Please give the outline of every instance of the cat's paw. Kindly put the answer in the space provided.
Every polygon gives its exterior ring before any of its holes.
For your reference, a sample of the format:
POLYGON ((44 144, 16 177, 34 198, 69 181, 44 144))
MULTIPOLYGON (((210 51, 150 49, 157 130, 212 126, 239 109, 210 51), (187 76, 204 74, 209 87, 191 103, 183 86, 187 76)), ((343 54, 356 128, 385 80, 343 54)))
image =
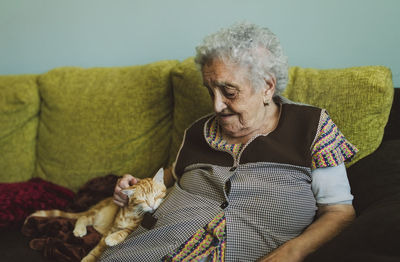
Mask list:
POLYGON ((105 242, 107 245, 108 246, 114 246, 122 242, 118 234, 112 234, 110 235, 105 238, 105 242))
POLYGON ((73 231, 74 236, 77 237, 82 237, 86 235, 87 234, 87 230, 85 226, 75 226, 75 229, 73 231))

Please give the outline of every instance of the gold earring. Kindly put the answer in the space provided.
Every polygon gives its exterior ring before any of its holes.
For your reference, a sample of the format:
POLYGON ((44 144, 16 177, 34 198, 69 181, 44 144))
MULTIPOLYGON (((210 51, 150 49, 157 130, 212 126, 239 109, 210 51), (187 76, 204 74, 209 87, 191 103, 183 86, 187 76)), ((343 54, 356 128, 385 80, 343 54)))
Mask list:
POLYGON ((264 106, 269 106, 269 102, 268 98, 265 98, 264 96, 264 106))

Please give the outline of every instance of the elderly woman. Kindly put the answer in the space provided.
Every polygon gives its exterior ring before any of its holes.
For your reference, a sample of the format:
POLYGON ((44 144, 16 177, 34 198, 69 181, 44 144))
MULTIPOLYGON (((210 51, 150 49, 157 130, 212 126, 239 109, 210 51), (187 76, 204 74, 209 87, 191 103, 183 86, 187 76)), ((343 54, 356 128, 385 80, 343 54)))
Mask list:
MULTIPOLYGON (((295 261, 302 261, 305 257, 334 236, 354 218, 354 211, 344 163, 354 155, 357 149, 344 138, 325 110, 310 106, 293 103, 279 96, 287 84, 288 65, 277 37, 267 29, 250 24, 242 23, 220 31, 207 37, 197 49, 196 61, 201 69, 204 85, 210 93, 215 113, 197 120, 187 129, 172 172, 176 182, 167 198, 153 215, 155 220, 151 228, 140 227, 124 243, 108 250, 103 257, 104 261, 295 261)), ((119 192, 137 180, 132 176, 127 174, 115 187, 115 202, 123 206, 127 199, 119 192)), ((168 184, 173 184, 171 175, 165 178, 168 184)))

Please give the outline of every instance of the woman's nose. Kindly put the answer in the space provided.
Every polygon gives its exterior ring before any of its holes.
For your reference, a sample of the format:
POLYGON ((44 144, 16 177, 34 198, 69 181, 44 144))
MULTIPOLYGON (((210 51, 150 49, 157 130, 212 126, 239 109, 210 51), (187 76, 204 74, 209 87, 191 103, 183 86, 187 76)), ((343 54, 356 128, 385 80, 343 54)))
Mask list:
POLYGON ((222 95, 217 92, 214 95, 213 103, 214 105, 214 110, 216 113, 220 113, 221 112, 227 107, 224 100, 222 95))

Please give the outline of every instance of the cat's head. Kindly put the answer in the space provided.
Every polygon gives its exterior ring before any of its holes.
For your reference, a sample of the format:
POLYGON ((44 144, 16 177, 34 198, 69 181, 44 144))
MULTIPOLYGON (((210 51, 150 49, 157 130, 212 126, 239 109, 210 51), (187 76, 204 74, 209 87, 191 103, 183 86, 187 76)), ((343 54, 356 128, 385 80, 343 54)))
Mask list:
POLYGON ((166 195, 166 187, 164 184, 164 173, 162 167, 153 178, 148 178, 142 179, 136 184, 126 189, 121 191, 129 197, 129 206, 135 206, 145 212, 153 213, 163 201, 166 195))

